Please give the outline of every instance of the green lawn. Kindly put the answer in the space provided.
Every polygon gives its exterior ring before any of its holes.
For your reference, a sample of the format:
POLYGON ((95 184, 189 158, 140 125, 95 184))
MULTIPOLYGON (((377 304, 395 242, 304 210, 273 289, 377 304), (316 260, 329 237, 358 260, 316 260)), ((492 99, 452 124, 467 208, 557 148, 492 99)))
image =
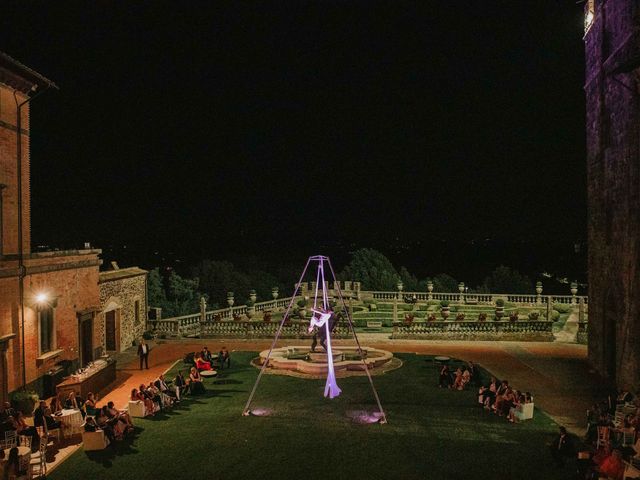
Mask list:
POLYGON ((389 420, 389 424, 355 424, 346 416, 349 410, 375 410, 373 398, 366 376, 337 379, 344 393, 333 401, 322 397, 324 381, 271 375, 264 375, 252 406, 274 409, 271 417, 242 417, 241 413, 258 371, 248 365, 251 353, 235 353, 233 369, 225 371, 222 379, 208 381, 208 396, 192 398, 168 414, 147 420, 135 419, 139 431, 134 439, 99 452, 79 451, 48 476, 52 480, 92 479, 295 479, 565 479, 569 470, 559 471, 550 466, 546 443, 556 431, 556 425, 538 410, 533 420, 514 425, 477 407, 474 389, 462 392, 437 389, 437 370, 427 357, 408 354, 397 355, 405 362, 403 367, 374 379, 389 420))

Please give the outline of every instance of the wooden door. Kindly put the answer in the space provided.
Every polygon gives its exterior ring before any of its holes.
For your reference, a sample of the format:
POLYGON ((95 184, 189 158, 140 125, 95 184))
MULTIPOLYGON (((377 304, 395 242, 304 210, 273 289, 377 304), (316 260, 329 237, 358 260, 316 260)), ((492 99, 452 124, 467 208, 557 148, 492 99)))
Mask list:
POLYGON ((82 355, 81 360, 82 367, 93 360, 93 319, 88 319, 81 322, 81 344, 82 342, 81 351, 82 355))
POLYGON ((117 351, 116 320, 116 310, 112 310, 105 313, 105 333, 106 351, 117 351))

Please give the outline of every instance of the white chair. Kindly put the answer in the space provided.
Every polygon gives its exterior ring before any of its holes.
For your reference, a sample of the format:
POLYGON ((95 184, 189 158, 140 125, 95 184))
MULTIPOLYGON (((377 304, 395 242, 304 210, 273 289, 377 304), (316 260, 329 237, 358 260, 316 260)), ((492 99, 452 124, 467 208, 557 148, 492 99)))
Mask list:
POLYGON ((145 408, 143 402, 139 400, 135 401, 129 401, 127 410, 128 410, 130 417, 145 417, 145 408))
POLYGON ((532 419, 534 414, 534 403, 528 403, 522 404, 517 406, 514 412, 514 415, 517 420, 520 421, 532 419))
POLYGON ((60 428, 56 428, 49 430, 45 419, 44 424, 44 437, 47 443, 50 438, 56 438, 57 442, 60 443, 61 437, 61 430, 60 428))
POLYGON ((615 427, 618 428, 622 427, 624 425, 625 413, 621 410, 616 410, 613 422, 615 427))
POLYGON ((17 432, 14 430, 10 430, 5 432, 5 442, 6 448, 11 448, 17 446, 17 432))
POLYGON ((109 445, 109 441, 105 434, 103 430, 97 430, 93 432, 89 432, 85 431, 82 434, 83 443, 83 447, 85 451, 90 451, 103 450, 109 445))
POLYGON ((37 475, 41 477, 45 476, 47 472, 46 459, 46 449, 47 445, 45 441, 41 441, 39 447, 38 452, 32 453, 30 461, 31 476, 37 475))
POLYGON ((634 445, 635 437, 635 430, 632 428, 624 428, 626 429, 622 429, 622 445, 623 447, 627 446, 631 446, 634 445))
POLYGON ((18 440, 18 445, 21 446, 31 447, 31 443, 32 439, 31 436, 25 435, 19 435, 18 440))
POLYGON ((596 446, 598 449, 604 447, 609 444, 610 432, 610 428, 607 426, 597 426, 597 442, 596 446))

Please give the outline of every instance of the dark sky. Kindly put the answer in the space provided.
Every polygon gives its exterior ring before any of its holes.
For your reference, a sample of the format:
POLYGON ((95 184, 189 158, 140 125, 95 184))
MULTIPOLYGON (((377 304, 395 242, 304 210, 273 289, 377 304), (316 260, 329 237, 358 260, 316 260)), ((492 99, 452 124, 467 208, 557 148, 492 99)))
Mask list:
POLYGON ((3 5, 0 20, 0 49, 55 81, 61 89, 38 98, 32 108, 33 241, 56 246, 90 240, 99 246, 121 242, 147 243, 175 249, 209 248, 217 254, 240 244, 258 250, 264 241, 276 242, 284 249, 308 246, 312 255, 320 237, 363 245, 390 240, 502 238, 512 242, 543 236, 549 242, 572 241, 586 236, 582 13, 574 1, 547 0, 527 1, 291 1, 269 2, 67 2, 15 1, 3 5))

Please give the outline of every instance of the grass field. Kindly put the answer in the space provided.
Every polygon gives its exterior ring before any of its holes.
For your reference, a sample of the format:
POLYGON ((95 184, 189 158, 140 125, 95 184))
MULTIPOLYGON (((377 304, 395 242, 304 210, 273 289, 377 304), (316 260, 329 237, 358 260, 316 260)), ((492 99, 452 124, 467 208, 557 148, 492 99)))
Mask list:
POLYGON ((437 369, 427 357, 409 354, 398 355, 404 362, 403 368, 373 378, 388 418, 388 424, 355 424, 346 413, 356 410, 376 410, 367 376, 337 379, 344 393, 333 401, 322 397, 324 381, 271 375, 264 375, 252 406, 273 409, 272 415, 265 417, 242 417, 241 413, 258 371, 249 365, 251 353, 237 353, 232 369, 223 371, 225 377, 207 381, 208 395, 185 400, 177 409, 152 419, 134 419, 139 431, 134 438, 100 452, 78 451, 47 477, 54 480, 90 479, 300 479, 566 479, 569 471, 559 471, 551 466, 546 444, 557 431, 556 425, 537 409, 533 420, 514 425, 477 407, 475 389, 462 392, 437 389, 437 369))

